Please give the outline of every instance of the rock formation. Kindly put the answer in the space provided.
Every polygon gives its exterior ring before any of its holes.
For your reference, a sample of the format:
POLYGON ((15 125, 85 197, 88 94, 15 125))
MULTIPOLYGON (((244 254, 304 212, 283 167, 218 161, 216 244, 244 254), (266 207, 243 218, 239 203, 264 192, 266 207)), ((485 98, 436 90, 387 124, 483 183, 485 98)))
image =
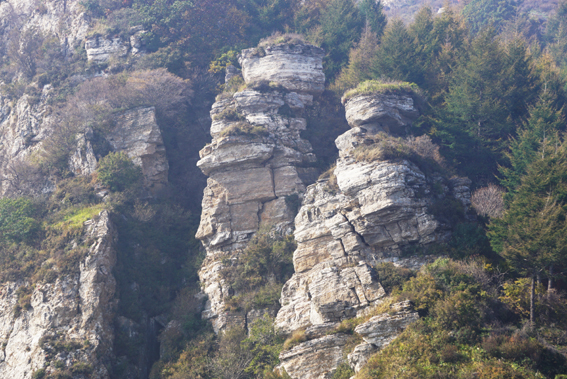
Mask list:
POLYGON ((417 312, 413 311, 410 302, 406 301, 391 305, 392 310, 390 313, 386 313, 372 317, 366 322, 357 326, 354 331, 361 336, 364 342, 356 346, 348 356, 348 360, 351 367, 357 372, 366 364, 371 355, 384 348, 391 342, 410 324, 418 320, 419 316, 417 312))
POLYGON ((74 50, 86 36, 89 26, 89 18, 85 13, 80 0, 47 0, 39 2, 35 0, 7 0, 0 3, 0 37, 8 38, 11 32, 33 30, 43 34, 56 36, 66 48, 65 50, 67 54, 72 54, 74 50))
POLYGON ((95 379, 104 379, 109 377, 105 364, 111 359, 113 342, 113 319, 112 304, 116 284, 112 272, 116 260, 114 246, 117 236, 107 211, 103 211, 97 218, 85 222, 85 231, 81 241, 76 241, 74 249, 80 249, 82 244, 87 244, 88 250, 82 260, 78 271, 58 277, 53 283, 37 284, 33 289, 28 309, 25 307, 16 313, 16 306, 23 288, 30 287, 24 282, 6 282, 0 288, 0 377, 24 379, 32 378, 32 373, 43 368, 48 373, 55 371, 55 362, 59 361, 60 368, 70 368, 82 363, 84 367, 90 366, 93 371, 89 377, 95 379))
POLYGON ((129 48, 126 43, 122 41, 120 37, 116 37, 107 39, 100 36, 95 36, 86 39, 85 44, 85 48, 88 60, 100 63, 108 62, 112 58, 118 58, 126 56, 128 53, 129 48))
POLYGON ((224 311, 224 299, 232 289, 219 275, 223 259, 237 259, 238 255, 262 225, 276 228, 288 234, 293 230, 294 211, 285 198, 303 195, 306 183, 313 174, 313 169, 305 168, 315 160, 310 143, 300 138, 300 132, 306 128, 306 120, 301 117, 302 110, 312 102, 314 95, 322 92, 324 81, 322 66, 323 51, 313 46, 301 44, 297 45, 281 44, 260 49, 244 50, 239 59, 247 88, 231 95, 222 94, 212 108, 211 143, 201 150, 198 166, 209 177, 202 202, 203 210, 197 238, 201 240, 207 251, 207 256, 199 274, 205 292, 209 298, 203 316, 212 320, 216 331, 231 323, 245 323, 246 315, 229 314, 224 311))
POLYGON ((380 314, 357 326, 354 331, 354 335, 336 332, 339 323, 327 323, 309 327, 304 331, 305 341, 280 354, 280 371, 282 367, 292 378, 319 378, 331 379, 338 365, 344 362, 345 348, 353 339, 362 338, 364 342, 356 346, 348 356, 348 363, 357 372, 365 365, 371 355, 385 347, 393 340, 410 324, 419 318, 417 312, 412 311, 409 301, 391 305, 391 312, 380 314))
MULTIPOLYGON (((52 90, 50 85, 46 85, 38 98, 33 100, 27 93, 15 101, 0 96, 0 195, 38 194, 51 192, 55 186, 51 179, 42 175, 29 165, 33 156, 42 150, 43 143, 56 129, 58 125, 57 119, 48 105, 52 90)), ((153 106, 125 111, 115 116, 115 125, 105 136, 112 150, 125 152, 143 171, 146 188, 155 193, 168 183, 168 163, 160 129, 157 123, 153 106)), ((69 170, 77 175, 88 175, 94 172, 101 157, 96 155, 92 145, 93 132, 89 127, 84 132, 77 135, 77 147, 69 158, 69 170)))
POLYGON ((51 86, 44 87, 39 98, 35 100, 26 94, 16 100, 5 98, 0 95, 0 196, 31 191, 49 192, 53 189, 53 185, 48 178, 31 178, 23 175, 26 170, 26 162, 29 162, 32 155, 41 149, 41 142, 52 133, 55 122, 49 111, 48 101, 51 93, 51 86), (39 179, 38 183, 29 183, 30 179, 39 179))
MULTIPOLYGON (((471 202, 467 179, 459 178, 448 180, 438 173, 427 175, 413 162, 407 158, 360 160, 355 159, 357 148, 372 146, 379 143, 379 139, 394 135, 404 135, 409 125, 419 115, 412 93, 384 93, 355 96, 346 102, 346 117, 352 129, 335 139, 339 157, 331 179, 320 180, 307 188, 301 208, 295 219, 295 236, 298 246, 293 258, 295 273, 284 286, 280 302, 282 306, 276 317, 276 327, 287 334, 296 330, 335 325, 340 321, 362 315, 370 307, 380 303, 385 294, 373 266, 377 263, 387 261, 415 269, 437 257, 425 255, 406 254, 407 249, 422 250, 434 243, 445 242, 450 235, 450 226, 434 217, 428 209, 434 202, 451 196, 461 201, 465 207, 471 202)), ((327 377, 343 358, 339 353, 332 353, 343 343, 340 337, 326 337, 309 341, 281 354, 282 365, 293 378, 312 378, 327 377), (318 371, 300 372, 292 368, 302 366, 303 358, 310 356, 300 352, 308 343, 312 351, 328 351, 324 360, 317 363, 326 374, 318 371)), ((417 317, 406 309, 397 315, 371 319, 366 326, 361 325, 357 331, 364 336, 367 344, 358 346, 351 359, 352 366, 358 370, 369 355, 392 340, 399 333, 395 331, 377 339, 366 338, 384 329, 394 329, 398 318, 404 325, 417 317)))

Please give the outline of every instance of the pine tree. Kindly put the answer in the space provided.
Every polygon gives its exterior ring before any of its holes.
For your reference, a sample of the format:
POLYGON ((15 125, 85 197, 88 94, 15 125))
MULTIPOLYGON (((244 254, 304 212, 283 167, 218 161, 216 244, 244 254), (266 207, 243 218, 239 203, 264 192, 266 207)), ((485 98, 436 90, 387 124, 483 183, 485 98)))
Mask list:
POLYGON ((559 6, 553 16, 549 20, 547 26, 546 34, 545 38, 549 46, 550 51, 558 66, 567 69, 567 1, 563 1, 559 6))
POLYGON ((367 26, 363 33, 360 41, 355 48, 351 49, 349 56, 349 65, 343 69, 335 82, 332 86, 332 90, 341 96, 347 90, 355 87, 360 83, 366 80, 372 79, 372 63, 378 47, 378 37, 367 26))
POLYGON ((362 15, 365 20, 366 26, 370 28, 370 31, 376 35, 377 37, 381 37, 387 24, 387 20, 386 16, 383 12, 383 8, 380 0, 362 0, 359 4, 359 8, 362 15))
POLYGON ((349 51, 359 39, 365 22, 361 16, 359 10, 354 4, 352 0, 331 0, 322 12, 320 25, 315 34, 315 41, 327 52, 323 66, 327 80, 331 82, 340 71, 348 62, 349 51))
POLYGON ((508 190, 507 199, 510 200, 517 190, 521 183, 521 179, 526 173, 527 167, 537 159, 538 153, 545 144, 551 142, 552 144, 557 142, 557 133, 565 127, 565 121, 561 113, 553 105, 554 101, 550 94, 544 92, 537 104, 530 109, 530 116, 527 122, 519 129, 517 138, 513 138, 510 142, 510 149, 507 155, 511 165, 504 167, 500 167, 499 171, 502 175, 501 184, 508 190))
POLYGON ((397 19, 389 23, 382 38, 374 63, 373 77, 414 82, 421 77, 421 69, 417 67, 415 58, 416 52, 416 47, 415 39, 409 33, 402 20, 397 19))
POLYGON ((536 276, 543 274, 551 277, 553 268, 564 266, 567 255, 567 232, 566 211, 565 207, 567 198, 567 142, 557 146, 547 141, 538 152, 538 158, 526 167, 526 173, 521 180, 521 184, 508 208, 501 219, 495 219, 490 222, 488 235, 494 249, 503 256, 516 271, 531 278, 532 284, 530 307, 530 320, 533 326, 534 318, 534 288, 536 276))
POLYGON ((449 147, 448 154, 469 176, 477 179, 484 175, 495 171, 502 140, 509 134, 511 127, 506 122, 507 114, 505 104, 503 99, 505 90, 502 80, 504 52, 495 36, 495 31, 486 29, 472 43, 468 54, 460 59, 459 65, 453 74, 449 90, 445 98, 446 106, 441 112, 440 116, 441 120, 437 133, 445 145, 449 147))

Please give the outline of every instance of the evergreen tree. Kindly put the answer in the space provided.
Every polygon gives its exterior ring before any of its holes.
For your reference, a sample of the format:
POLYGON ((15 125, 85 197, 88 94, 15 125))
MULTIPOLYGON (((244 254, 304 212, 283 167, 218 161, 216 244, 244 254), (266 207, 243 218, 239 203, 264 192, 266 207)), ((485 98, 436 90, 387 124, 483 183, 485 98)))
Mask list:
POLYGON ((526 167, 526 173, 521 180, 521 184, 508 208, 501 219, 494 219, 489 226, 489 238, 494 249, 501 254, 518 273, 531 277, 532 285, 530 304, 530 320, 533 325, 534 317, 534 299, 535 277, 541 273, 551 275, 554 267, 564 266, 567 255, 567 227, 565 206, 567 198, 567 144, 555 145, 547 141, 538 152, 538 158, 526 167))
POLYGON ((508 0, 471 0, 464 8, 462 13, 466 18, 471 31, 474 34, 478 33, 485 27, 492 24, 499 32, 506 21, 511 19, 516 15, 517 2, 508 0))
POLYGON ((387 20, 386 16, 383 12, 383 8, 380 0, 362 0, 359 4, 359 8, 363 18, 365 19, 366 25, 376 36, 381 37, 387 24, 387 20))
POLYGON ((527 122, 518 130, 518 137, 511 140, 510 145, 510 149, 507 155, 511 165, 499 169, 502 175, 501 183, 508 191, 507 198, 509 201, 521 183, 521 177, 525 175, 527 167, 536 160, 537 156, 543 145, 550 142, 554 143, 557 142, 557 132, 564 128, 564 119, 561 113, 554 107, 552 97, 548 94, 544 93, 538 103, 530 109, 530 116, 527 122))
POLYGON ((494 29, 486 29, 475 38, 470 47, 469 53, 462 57, 452 77, 451 83, 446 98, 446 106, 441 112, 436 134, 447 148, 446 154, 471 177, 476 179, 493 174, 496 170, 496 164, 501 158, 502 141, 511 133, 512 125, 507 121, 508 113, 506 105, 506 84, 504 72, 505 53, 496 37, 494 29))
POLYGON ((415 57, 417 48, 414 37, 409 33, 402 20, 397 19, 389 23, 382 38, 381 43, 376 55, 373 69, 375 78, 382 78, 412 82, 420 82, 422 77, 421 70, 416 61, 415 57))
POLYGON ((429 93, 431 97, 431 101, 436 104, 442 104, 448 89, 453 72, 461 58, 466 54, 469 45, 468 34, 468 30, 461 16, 450 8, 446 8, 445 12, 434 18, 434 28, 432 32, 434 37, 436 58, 432 71, 428 73, 428 79, 429 93))
POLYGON ((429 75, 433 73, 435 64, 435 57, 439 51, 440 44, 437 38, 433 32, 434 26, 432 11, 427 6, 419 10, 415 17, 414 21, 409 27, 408 32, 414 39, 416 49, 415 52, 415 66, 419 68, 421 72, 419 76, 416 74, 413 81, 421 87, 427 87, 426 82, 433 77, 429 75))
POLYGON ((332 86, 332 90, 341 96, 347 90, 355 87, 360 83, 366 80, 372 79, 372 63, 378 47, 378 37, 367 26, 363 33, 360 41, 355 48, 352 49, 349 55, 349 65, 343 69, 335 82, 332 86))
POLYGON ((326 77, 329 82, 333 81, 335 77, 348 62, 349 51, 359 39, 365 22, 358 9, 354 4, 352 0, 330 0, 321 14, 321 23, 315 33, 315 40, 327 53, 324 59, 323 65, 326 77))
POLYGON ((524 40, 520 38, 515 38, 506 44, 505 49, 505 54, 503 78, 505 82, 506 93, 505 94, 509 116, 516 119, 526 116, 528 111, 528 105, 533 102, 536 92, 536 79, 532 71, 532 59, 524 40))
POLYGON ((567 69, 567 1, 563 1, 559 6, 553 16, 548 21, 546 33, 546 40, 549 46, 550 51, 558 66, 567 69))

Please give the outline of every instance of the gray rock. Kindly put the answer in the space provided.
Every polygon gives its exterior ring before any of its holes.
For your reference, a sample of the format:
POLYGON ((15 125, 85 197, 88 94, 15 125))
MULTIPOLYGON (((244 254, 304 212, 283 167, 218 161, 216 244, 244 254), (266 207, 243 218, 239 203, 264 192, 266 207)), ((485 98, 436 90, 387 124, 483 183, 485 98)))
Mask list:
POLYGON ((386 313, 373 317, 368 321, 355 327, 355 332, 363 337, 365 342, 356 346, 348 356, 349 364, 354 371, 358 373, 367 362, 370 357, 385 347, 401 334, 406 327, 419 319, 418 313, 413 311, 412 307, 408 300, 403 302, 397 303, 391 305, 391 313, 386 313))
POLYGON ((345 105, 346 115, 347 120, 351 127, 358 127, 363 126, 375 128, 378 131, 383 131, 392 134, 400 134, 405 133, 406 127, 418 117, 419 113, 414 104, 414 100, 411 95, 391 94, 378 94, 356 96, 348 100, 345 105))
POLYGON ((85 48, 88 60, 100 63, 105 63, 114 57, 123 57, 128 54, 129 44, 122 41, 120 37, 116 37, 109 39, 98 36, 87 38, 85 42, 85 48))
MULTIPOLYGON (((12 311, 18 299, 17 289, 26 283, 7 282, 0 287, 0 339, 5 345, 0 361, 0 377, 30 379, 34 371, 46 365, 50 343, 45 343, 45 337, 54 337, 63 341, 80 343, 78 348, 60 354, 56 357, 69 365, 77 361, 88 363, 95 369, 91 376, 95 379, 108 379, 109 375, 104 362, 112 357, 113 339, 113 301, 116 283, 111 273, 116 260, 114 246, 117 235, 106 210, 97 217, 85 223, 84 241, 92 241, 87 255, 81 263, 79 271, 58 278, 55 283, 37 284, 32 292, 31 309, 22 311, 17 318, 12 311), (83 344, 88 340, 88 345, 83 344)), ((53 362, 47 369, 48 374, 54 370, 53 362)))
POLYGON ((348 336, 344 334, 335 334, 325 336, 312 340, 304 342, 287 351, 282 352, 279 357, 281 365, 292 378, 313 379, 319 379, 323 378, 328 379, 332 378, 337 366, 343 361, 343 349, 347 342, 348 336))
POLYGON ((156 121, 155 110, 152 106, 148 108, 138 108, 124 112, 116 117, 116 127, 105 136, 115 151, 123 151, 131 158, 134 163, 142 168, 142 172, 145 180, 145 185, 151 192, 155 193, 161 189, 167 184, 169 167, 165 149, 160 129, 156 121))
POLYGON ((305 44, 292 45, 286 44, 277 45, 243 50, 239 57, 239 61, 244 79, 248 83, 263 81, 275 82, 294 92, 312 94, 321 94, 324 89, 325 77, 323 72, 322 61, 324 50, 314 46, 305 44))
POLYGON ((388 345, 394 339, 410 324, 418 320, 419 316, 417 312, 413 311, 409 302, 403 302, 392 305, 392 314, 387 313, 372 317, 369 321, 359 325, 355 328, 355 332, 362 336, 365 342, 374 345, 376 348, 381 349, 388 345))
MULTIPOLYGON (((212 142, 200 151, 200 161, 196 164, 209 177, 202 204, 201 222, 196 237, 201 240, 207 251, 207 256, 199 273, 204 292, 209 297, 203 317, 212 319, 216 331, 221 330, 227 326, 244 322, 243 316, 224 312, 224 299, 231 294, 232 289, 219 275, 222 266, 221 261, 228 258, 237 264, 239 254, 262 225, 271 226, 284 233, 292 232, 294 213, 286 201, 286 197, 292 195, 302 196, 307 186, 296 166, 307 164, 315 160, 310 143, 302 139, 300 134, 306 127, 306 120, 300 117, 300 113, 312 99, 311 93, 321 92, 324 79, 321 66, 322 56, 320 49, 306 45, 302 47, 280 46, 261 59, 252 55, 251 51, 244 51, 241 58, 244 79, 248 84, 261 80, 269 80, 282 85, 289 90, 301 93, 278 89, 274 86, 266 92, 250 89, 235 93, 232 97, 218 100, 210 110, 213 121, 211 128, 212 142), (227 134, 227 128, 244 127, 238 136, 227 134), (280 114, 280 109, 286 105, 295 114, 280 114), (273 71, 275 61, 282 70, 273 71)), ((255 313, 246 317, 258 318, 255 313)), ((230 72, 236 76, 235 69, 230 72)))

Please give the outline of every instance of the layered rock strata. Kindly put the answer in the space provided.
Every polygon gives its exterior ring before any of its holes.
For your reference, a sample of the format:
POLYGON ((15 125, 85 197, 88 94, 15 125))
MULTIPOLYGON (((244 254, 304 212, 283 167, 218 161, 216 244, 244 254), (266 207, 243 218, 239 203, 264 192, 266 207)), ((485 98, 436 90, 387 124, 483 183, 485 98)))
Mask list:
POLYGON ((36 284, 32 291, 29 309, 24 308, 17 314, 15 310, 22 290, 28 284, 23 282, 7 282, 0 287, 0 377, 24 379, 32 378, 32 374, 39 369, 45 369, 47 374, 55 371, 55 362, 68 368, 79 363, 91 366, 93 371, 89 378, 100 379, 110 378, 106 368, 112 355, 113 333, 113 301, 116 283, 112 271, 116 260, 114 246, 117 235, 107 212, 103 211, 99 216, 86 222, 84 236, 74 248, 78 249, 83 243, 88 245, 88 251, 83 259, 77 272, 61 276, 52 283, 36 284))
POLYGON ((416 321, 419 317, 417 313, 412 310, 411 304, 407 302, 392 304, 390 312, 377 315, 356 327, 353 335, 337 332, 338 323, 328 323, 307 327, 304 333, 305 341, 284 352, 280 356, 279 370, 284 369, 291 378, 303 378, 332 379, 338 365, 344 362, 345 354, 344 350, 347 345, 352 346, 352 341, 360 337, 364 342, 356 346, 348 356, 348 364, 357 372, 366 364, 371 355, 386 347, 393 340, 410 324, 416 321))
POLYGON ((307 45, 287 45, 283 44, 265 48, 261 56, 256 49, 244 50, 239 58, 247 89, 230 95, 223 94, 213 106, 211 113, 213 121, 211 128, 212 142, 200 151, 201 160, 196 164, 209 178, 204 192, 201 222, 197 234, 207 251, 207 255, 199 274, 205 292, 209 298, 203 316, 212 319, 217 331, 228 325, 246 323, 246 315, 224 312, 224 302, 233 289, 221 279, 222 260, 230 259, 237 265, 238 255, 263 224, 289 234, 293 228, 294 211, 288 199, 302 197, 308 179, 312 174, 313 169, 306 168, 315 160, 310 143, 299 136, 306 127, 306 120, 301 117, 303 109, 311 103, 314 95, 323 91, 324 76, 322 70, 323 50, 307 45))
MULTIPOLYGON (((469 180, 463 178, 447 179, 438 173, 426 176, 412 160, 402 158, 367 161, 355 159, 355 150, 361 146, 368 146, 389 135, 404 135, 410 124, 419 115, 412 93, 372 94, 353 97, 346 104, 346 115, 351 129, 336 139, 339 157, 331 179, 321 180, 307 188, 301 208, 295 219, 295 236, 298 246, 293 258, 295 273, 284 286, 280 300, 281 306, 275 321, 276 327, 285 333, 320 325, 327 325, 361 315, 386 296, 373 266, 386 261, 415 269, 437 257, 429 255, 417 255, 406 252, 413 250, 426 250, 429 245, 446 241, 450 235, 450 226, 438 220, 430 213, 429 208, 434 202, 453 197, 460 200, 466 208, 470 202, 469 180)), ((352 360, 353 367, 360 368, 365 355, 375 351, 377 344, 368 341, 369 346, 359 346, 352 360)), ((301 365, 301 360, 291 359, 290 352, 283 352, 280 358, 286 367, 301 365)), ((301 374, 290 373, 292 378, 316 378, 324 376, 301 374)), ((337 363, 330 353, 330 361, 321 365, 330 367, 337 363)), ((317 340, 310 341, 314 350, 319 349, 317 340)), ((326 349, 328 342, 321 340, 321 349, 326 349)))

